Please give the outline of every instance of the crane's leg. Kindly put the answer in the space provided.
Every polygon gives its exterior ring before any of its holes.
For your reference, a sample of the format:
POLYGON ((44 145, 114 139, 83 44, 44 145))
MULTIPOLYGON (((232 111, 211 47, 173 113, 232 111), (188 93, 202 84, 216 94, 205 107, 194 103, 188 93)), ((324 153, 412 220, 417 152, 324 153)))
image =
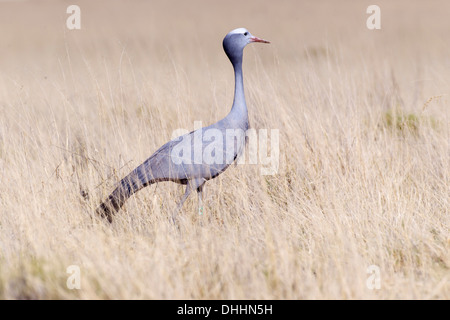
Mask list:
POLYGON ((203 213, 203 185, 197 188, 198 198, 199 215, 202 215, 203 213))

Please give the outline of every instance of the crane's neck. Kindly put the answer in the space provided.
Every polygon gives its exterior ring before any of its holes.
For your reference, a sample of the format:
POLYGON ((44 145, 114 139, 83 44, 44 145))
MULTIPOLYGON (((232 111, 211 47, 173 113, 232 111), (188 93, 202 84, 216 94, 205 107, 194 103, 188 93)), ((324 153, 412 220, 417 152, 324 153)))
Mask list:
POLYGON ((248 113, 245 98, 244 86, 243 82, 242 61, 242 54, 239 58, 233 59, 232 63, 234 68, 235 78, 235 89, 233 105, 231 110, 228 116, 231 120, 237 124, 247 124, 248 120, 248 113))

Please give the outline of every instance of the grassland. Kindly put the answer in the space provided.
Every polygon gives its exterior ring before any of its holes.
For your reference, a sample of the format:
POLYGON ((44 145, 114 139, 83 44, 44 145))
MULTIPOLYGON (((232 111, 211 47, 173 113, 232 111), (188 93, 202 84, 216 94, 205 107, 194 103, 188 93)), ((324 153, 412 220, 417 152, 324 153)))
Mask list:
POLYGON ((77 1, 82 13, 81 30, 66 29, 68 1, 36 1, 0 2, 0 214, 0 298, 5 299, 244 299, 419 299, 450 299, 449 156, 450 21, 448 1, 376 1, 381 8, 381 30, 366 29, 368 1, 229 1, 216 3, 197 1, 77 1), (178 230, 171 225, 169 217, 184 189, 168 182, 150 186, 131 198, 112 226, 93 218, 93 210, 123 176, 153 153, 178 128, 192 129, 194 121, 210 124, 225 116, 231 107, 234 86, 232 68, 220 45, 227 31, 242 26, 273 43, 267 46, 253 45, 246 49, 244 60, 245 85, 251 127, 280 130, 280 165, 277 175, 260 176, 260 165, 237 165, 206 184, 205 213, 199 217, 194 196, 185 203, 178 230), (66 288, 68 266, 80 266, 81 290, 66 288), (369 289, 367 268, 373 264, 380 269, 380 289, 369 289))

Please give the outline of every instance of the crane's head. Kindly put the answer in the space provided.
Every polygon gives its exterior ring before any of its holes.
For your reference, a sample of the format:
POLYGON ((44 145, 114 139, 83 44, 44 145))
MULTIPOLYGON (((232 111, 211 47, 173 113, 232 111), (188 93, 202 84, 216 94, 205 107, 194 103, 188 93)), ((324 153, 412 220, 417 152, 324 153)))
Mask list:
POLYGON ((225 37, 223 41, 223 46, 224 50, 233 64, 236 59, 242 57, 243 49, 247 44, 256 42, 263 43, 270 43, 269 41, 253 36, 247 29, 243 28, 238 28, 228 33, 225 37))

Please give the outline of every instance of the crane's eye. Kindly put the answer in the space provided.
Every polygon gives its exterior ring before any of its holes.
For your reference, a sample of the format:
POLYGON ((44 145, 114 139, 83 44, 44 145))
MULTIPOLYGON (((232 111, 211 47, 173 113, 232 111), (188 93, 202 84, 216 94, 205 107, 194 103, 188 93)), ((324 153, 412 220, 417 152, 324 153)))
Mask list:
POLYGON ((247 36, 248 34, 248 32, 246 32, 245 31, 244 36, 247 36))

